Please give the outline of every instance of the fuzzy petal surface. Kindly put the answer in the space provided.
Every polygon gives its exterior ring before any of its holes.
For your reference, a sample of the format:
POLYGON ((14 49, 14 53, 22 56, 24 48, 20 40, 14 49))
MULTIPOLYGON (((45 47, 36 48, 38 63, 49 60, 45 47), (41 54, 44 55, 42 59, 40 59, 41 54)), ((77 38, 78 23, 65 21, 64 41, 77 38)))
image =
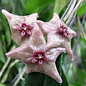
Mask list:
POLYGON ((46 46, 46 42, 42 33, 38 25, 36 24, 38 23, 34 23, 35 28, 32 33, 32 35, 29 40, 29 42, 27 42, 24 44, 23 44, 19 47, 11 51, 6 54, 8 57, 12 57, 13 58, 18 59, 25 63, 26 67, 26 71, 27 73, 38 72, 43 73, 51 77, 57 81, 57 82, 62 83, 62 80, 60 76, 56 67, 55 62, 59 55, 63 52, 65 52, 65 48, 62 48, 58 47, 60 48, 56 48, 48 49, 46 46), (40 51, 44 51, 43 55, 45 53, 44 57, 41 58, 45 58, 46 56, 46 59, 44 59, 40 61, 39 60, 39 64, 35 62, 37 62, 38 61, 32 62, 34 60, 33 55, 34 57, 34 53, 35 51, 42 52, 40 51))
POLYGON ((32 15, 24 16, 20 16, 12 14, 7 11, 3 9, 2 12, 4 14, 8 21, 12 34, 12 39, 19 45, 20 45, 25 42, 29 40, 27 36, 23 37, 21 37, 21 35, 19 31, 18 30, 19 27, 21 27, 21 24, 24 23, 28 25, 30 25, 34 27, 33 25, 35 21, 36 23, 38 15, 37 13, 30 14, 32 15))
POLYGON ((47 44, 46 48, 57 48, 55 47, 59 48, 58 47, 66 48, 67 53, 69 54, 71 59, 73 59, 74 58, 73 53, 71 47, 71 40, 75 35, 76 37, 76 32, 69 28, 59 17, 55 12, 52 18, 49 22, 44 22, 39 20, 38 22, 37 20, 38 25, 39 25, 44 35, 47 35, 47 44), (62 36, 58 33, 57 33, 61 27, 62 25, 62 27, 67 29, 67 33, 68 33, 67 37, 64 37, 62 36))
POLYGON ((71 47, 71 38, 65 38, 56 33, 56 31, 51 31, 53 32, 48 33, 47 43, 46 48, 50 48, 61 47, 66 49, 66 51, 70 57, 71 61, 74 57, 73 54, 71 47))

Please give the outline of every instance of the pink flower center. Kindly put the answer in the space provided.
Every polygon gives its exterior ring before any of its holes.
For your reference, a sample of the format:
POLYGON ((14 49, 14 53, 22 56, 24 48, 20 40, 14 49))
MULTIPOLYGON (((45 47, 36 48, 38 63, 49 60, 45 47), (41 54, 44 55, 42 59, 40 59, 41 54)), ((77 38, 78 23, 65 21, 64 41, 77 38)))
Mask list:
POLYGON ((21 35, 21 37, 28 36, 32 35, 31 34, 31 32, 33 28, 31 25, 27 25, 24 23, 22 23, 22 24, 18 29, 21 35))
POLYGON ((68 28, 63 25, 60 25, 60 28, 58 29, 58 33, 64 37, 67 37, 69 34, 68 30, 67 32, 68 28))
POLYGON ((44 61, 45 62, 49 60, 47 59, 44 51, 38 51, 33 53, 33 58, 31 62, 33 63, 37 63, 39 66, 43 65, 44 61))

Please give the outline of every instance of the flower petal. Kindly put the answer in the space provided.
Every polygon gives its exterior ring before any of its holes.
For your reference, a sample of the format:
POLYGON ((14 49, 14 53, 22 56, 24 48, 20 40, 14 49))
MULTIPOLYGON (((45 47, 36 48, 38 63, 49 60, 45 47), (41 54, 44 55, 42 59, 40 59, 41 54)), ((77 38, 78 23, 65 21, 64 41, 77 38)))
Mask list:
POLYGON ((38 25, 35 23, 34 26, 34 32, 33 30, 32 35, 29 41, 29 45, 31 46, 33 50, 39 50, 44 47, 46 43, 43 35, 38 25))
POLYGON ((76 32, 71 29, 68 27, 68 31, 69 33, 68 38, 71 39, 75 36, 76 36, 76 32))
POLYGON ((7 53, 6 52, 7 57, 9 57, 23 61, 24 61, 28 58, 32 56, 30 53, 31 52, 33 52, 31 48, 29 47, 28 46, 26 50, 26 44, 25 46, 21 46, 7 53))
POLYGON ((51 31, 53 31, 57 30, 60 25, 57 21, 59 20, 59 16, 55 13, 54 12, 53 18, 48 22, 44 22, 40 20, 37 21, 37 22, 41 29, 44 35, 45 35, 51 31))
POLYGON ((32 64, 28 63, 30 64, 25 64, 26 66, 26 73, 39 72, 43 73, 41 71, 43 70, 41 66, 40 68, 39 65, 34 63, 35 64, 32 64))
POLYGON ((37 22, 41 29, 44 35, 45 35, 51 31, 56 30, 58 26, 57 27, 58 23, 57 25, 56 22, 51 22, 53 21, 48 22, 44 22, 40 20, 37 21, 37 22))
POLYGON ((31 24, 37 21, 38 15, 38 13, 34 13, 28 16, 25 16, 25 20, 26 24, 31 24))
POLYGON ((58 27, 60 27, 60 25, 64 25, 68 30, 67 30, 69 34, 68 37, 70 39, 72 39, 75 35, 76 37, 76 32, 69 28, 59 17, 55 12, 54 15, 52 19, 50 20, 53 21, 57 20, 58 27))
POLYGON ((46 48, 47 49, 55 47, 63 47, 61 45, 63 44, 64 40, 63 38, 56 33, 56 31, 51 31, 53 32, 48 33, 47 39, 47 43, 46 48))
POLYGON ((21 16, 15 15, 10 13, 5 10, 2 10, 2 12, 6 17, 10 26, 10 27, 12 34, 12 39, 19 45, 20 45, 25 42, 28 38, 28 36, 22 37, 21 34, 18 29, 20 28, 23 23, 27 24, 27 25, 31 24, 29 25, 33 25, 33 23, 37 21, 38 14, 36 13, 26 16, 21 16))
POLYGON ((13 14, 12 14, 7 11, 3 9, 2 12, 6 17, 6 18, 10 20, 12 18, 13 14))
POLYGON ((74 58, 73 53, 71 47, 71 39, 68 39, 61 36, 54 31, 53 31, 49 33, 47 38, 48 42, 47 41, 46 49, 54 48, 58 47, 56 48, 61 47, 65 48, 71 59, 73 59, 74 58))
POLYGON ((71 62, 74 58, 73 52, 71 48, 71 41, 69 42, 65 42, 64 45, 66 49, 66 51, 69 56, 71 60, 71 62))
POLYGON ((64 52, 65 54, 66 50, 65 48, 59 48, 61 47, 57 48, 53 48, 47 51, 46 55, 47 57, 50 61, 54 61, 55 62, 59 55, 63 52, 64 52))
POLYGON ((43 66, 43 73, 51 77, 57 81, 57 82, 62 83, 62 80, 58 72, 54 62, 47 62, 49 63, 45 63, 43 66))
POLYGON ((54 14, 51 20, 49 21, 54 22, 54 21, 57 22, 59 18, 59 17, 57 13, 54 13, 54 14))

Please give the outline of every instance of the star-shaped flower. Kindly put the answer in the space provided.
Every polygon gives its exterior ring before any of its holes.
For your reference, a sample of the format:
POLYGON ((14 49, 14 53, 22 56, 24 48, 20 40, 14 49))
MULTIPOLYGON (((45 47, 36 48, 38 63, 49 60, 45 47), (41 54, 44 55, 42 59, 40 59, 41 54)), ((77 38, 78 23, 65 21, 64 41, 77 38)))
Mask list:
POLYGON ((76 37, 76 32, 69 28, 59 17, 55 12, 54 15, 52 19, 48 22, 43 22, 39 20, 38 22, 37 20, 37 22, 42 30, 45 36, 46 34, 47 36, 47 41, 48 39, 47 43, 48 41, 47 46, 47 48, 57 47, 61 47, 66 48, 67 53, 70 55, 71 59, 73 59, 74 55, 73 57, 73 53, 71 47, 71 40, 75 35, 76 37))
POLYGON ((44 35, 47 35, 50 31, 54 31, 58 29, 59 26, 61 21, 58 20, 60 20, 58 15, 55 13, 54 12, 53 18, 48 22, 44 22, 40 20, 37 20, 37 22, 41 29, 44 35))
POLYGON ((65 52, 65 48, 62 48, 58 47, 60 48, 55 48, 49 49, 45 48, 46 44, 46 42, 42 33, 40 30, 40 29, 36 23, 35 22, 35 27, 36 29, 32 32, 32 36, 30 38, 29 42, 26 44, 24 44, 19 47, 18 48, 11 51, 6 54, 8 56, 13 58, 18 59, 25 63, 26 67, 26 69, 27 73, 36 72, 40 72, 45 74, 51 77, 57 81, 57 82, 62 83, 62 80, 56 68, 55 62, 58 56, 63 52, 65 52))
POLYGON ((2 12, 6 17, 9 23, 12 34, 12 39, 19 45, 20 45, 26 41, 29 40, 30 35, 31 36, 33 29, 34 25, 33 27, 34 22, 36 22, 38 15, 37 13, 34 13, 30 15, 26 16, 18 16, 10 13, 5 10, 2 10, 2 12))

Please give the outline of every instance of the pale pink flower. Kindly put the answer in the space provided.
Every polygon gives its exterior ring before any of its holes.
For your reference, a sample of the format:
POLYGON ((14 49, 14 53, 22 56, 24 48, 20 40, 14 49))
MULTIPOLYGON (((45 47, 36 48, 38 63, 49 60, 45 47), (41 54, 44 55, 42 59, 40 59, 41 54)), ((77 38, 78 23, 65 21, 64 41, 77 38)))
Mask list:
POLYGON ((27 73, 36 72, 40 72, 45 74, 51 77, 57 81, 57 82, 62 83, 62 80, 56 68, 55 62, 58 56, 63 52, 65 52, 65 48, 62 48, 58 47, 60 48, 55 48, 49 49, 45 48, 46 44, 46 42, 42 33, 40 30, 40 29, 36 23, 35 22, 34 27, 37 29, 34 29, 33 33, 32 31, 32 36, 30 38, 28 43, 26 45, 26 43, 22 45, 16 49, 13 50, 7 53, 6 55, 13 58, 18 59, 25 63, 26 67, 26 71, 27 73))
POLYGON ((38 22, 37 20, 37 22, 41 29, 45 36, 46 34, 47 36, 47 40, 48 44, 47 42, 47 48, 57 47, 61 47, 66 48, 67 53, 69 54, 71 59, 73 59, 74 55, 73 57, 73 53, 71 47, 71 40, 75 35, 76 37, 76 32, 69 28, 59 17, 55 12, 54 15, 52 19, 48 22, 44 22, 39 20, 38 22))
POLYGON ((10 13, 5 10, 2 10, 2 12, 6 17, 10 26, 10 27, 12 34, 12 39, 19 45, 20 45, 26 41, 30 39, 29 38, 31 35, 33 30, 34 24, 35 21, 36 23, 38 15, 37 13, 30 14, 32 15, 25 16, 21 16, 15 15, 10 13))
POLYGON ((44 22, 40 20, 37 20, 37 22, 40 27, 40 28, 42 31, 44 35, 47 35, 50 31, 54 31, 57 30, 62 21, 62 20, 59 19, 59 16, 55 12, 52 19, 49 22, 44 22), (60 20, 60 21, 59 20, 60 20))

